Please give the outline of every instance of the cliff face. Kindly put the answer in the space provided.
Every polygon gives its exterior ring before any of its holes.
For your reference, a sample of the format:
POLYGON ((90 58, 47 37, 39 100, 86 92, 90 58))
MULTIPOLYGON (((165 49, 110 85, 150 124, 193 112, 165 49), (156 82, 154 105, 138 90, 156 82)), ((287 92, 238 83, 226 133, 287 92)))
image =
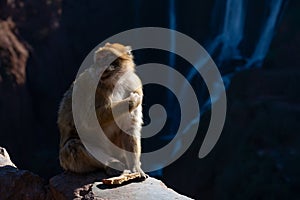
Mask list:
MULTIPOLYGON (((55 106, 47 105, 44 101, 41 107, 49 107, 53 110, 49 113, 44 109, 40 109, 41 105, 37 103, 44 99, 31 85, 35 84, 36 80, 40 80, 43 76, 37 76, 34 72, 42 66, 38 63, 44 63, 40 59, 35 56, 37 51, 58 27, 58 18, 60 14, 60 1, 29 1, 17 0, 15 1, 1 1, 0 4, 0 112, 1 132, 0 137, 1 143, 5 145, 17 159, 16 163, 25 168, 29 168, 39 171, 41 164, 38 164, 40 159, 47 162, 47 155, 50 155, 50 160, 56 157, 57 147, 56 142, 58 137, 55 126, 55 115, 57 108, 57 101, 52 101, 55 106), (52 118, 50 131, 48 133, 43 117, 39 114, 44 112, 46 116, 53 116, 52 118), (48 150, 42 151, 48 138, 53 138, 51 143, 52 147, 48 150), (29 161, 27 157, 33 158, 29 161), (42 141, 43 138, 47 140, 42 141)), ((47 169, 40 171, 45 174, 52 170, 58 171, 58 164, 55 158, 53 164, 47 169)), ((51 63, 47 63, 42 67, 51 71, 51 63)), ((48 91, 43 89, 44 93, 48 91)))
POLYGON ((8 86, 7 87, 11 86, 12 87, 18 85, 23 85, 25 82, 25 78, 26 74, 25 73, 26 63, 29 55, 27 50, 24 44, 18 38, 16 27, 14 22, 10 18, 5 21, 0 20, 0 36, 1 34, 0 42, 1 72, 0 71, 1 81, 8 86))
POLYGON ((39 42, 47 38, 53 31, 59 27, 59 17, 61 13, 61 0, 43 0, 39 1, 29 0, 9 0, 5 1, 0 1, 0 18, 5 20, 6 19, 11 18, 15 23, 21 33, 22 37, 26 39, 30 44, 39 42))
POLYGON ((30 156, 31 152, 31 148, 23 145, 23 144, 31 141, 34 134, 34 122, 31 96, 26 86, 26 66, 29 55, 26 45, 20 38, 18 31, 14 22, 10 18, 6 20, 0 20, 0 95, 0 110, 1 132, 1 142, 7 145, 8 148, 12 149, 12 152, 20 158, 19 162, 24 162, 25 166, 28 162, 25 158, 27 148, 30 156))

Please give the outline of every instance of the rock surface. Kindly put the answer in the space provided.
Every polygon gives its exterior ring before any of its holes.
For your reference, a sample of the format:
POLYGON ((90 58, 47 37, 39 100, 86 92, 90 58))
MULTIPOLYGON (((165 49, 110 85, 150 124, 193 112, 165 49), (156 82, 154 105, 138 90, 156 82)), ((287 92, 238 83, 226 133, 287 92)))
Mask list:
POLYGON ((111 199, 122 199, 126 200, 137 199, 144 199, 155 200, 159 199, 161 200, 180 199, 184 200, 191 199, 185 196, 181 195, 180 195, 173 190, 169 188, 168 188, 160 181, 151 177, 147 179, 141 184, 139 183, 131 183, 120 187, 112 188, 107 188, 101 183, 103 182, 96 182, 92 185, 91 190, 94 195, 96 198, 111 199))
POLYGON ((101 172, 97 173, 86 175, 77 175, 69 173, 64 173, 51 178, 50 183, 50 189, 55 199, 63 200, 68 199, 107 199, 120 199, 124 200, 141 199, 149 200, 156 199, 164 200, 175 199, 191 199, 177 193, 171 189, 166 187, 165 184, 158 180, 150 177, 144 181, 140 182, 133 182, 119 186, 111 187, 105 185, 100 181, 107 176, 101 172))
POLYGON ((4 148, 0 147, 0 200, 14 199, 23 200, 21 199, 28 200, 42 200, 40 199, 48 200, 52 199, 51 194, 47 192, 47 188, 46 183, 42 178, 26 170, 18 170, 15 166, 11 161, 8 154, 4 148))
POLYGON ((93 173, 84 175, 80 175, 66 172, 58 175, 50 179, 49 184, 42 178, 26 170, 19 170, 11 161, 8 154, 4 148, 0 147, 0 200, 16 199, 33 200, 68 200, 73 199, 80 200, 78 199, 93 200, 107 200, 111 199, 115 200, 122 199, 122 200, 141 199, 147 200, 156 199, 166 200, 173 199, 190 199, 190 198, 183 196, 168 188, 160 181, 153 178, 149 178, 142 182, 132 182, 116 187, 110 187, 103 185, 101 180, 108 177, 102 172, 93 173))
POLYGON ((6 150, 5 148, 1 147, 0 148, 0 167, 9 166, 16 167, 12 161, 10 159, 9 155, 6 150))

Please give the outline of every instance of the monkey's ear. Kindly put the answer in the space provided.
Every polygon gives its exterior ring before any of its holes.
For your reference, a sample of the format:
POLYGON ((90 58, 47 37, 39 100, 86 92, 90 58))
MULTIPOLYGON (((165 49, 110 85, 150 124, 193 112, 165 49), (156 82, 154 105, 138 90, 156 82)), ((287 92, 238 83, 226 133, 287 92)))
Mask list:
POLYGON ((100 59, 101 55, 99 54, 101 54, 101 50, 104 48, 100 47, 99 49, 95 51, 94 56, 94 63, 95 63, 100 59))
POLYGON ((94 56, 94 63, 97 63, 98 62, 109 55, 109 53, 106 49, 105 51, 102 47, 100 48, 99 49, 95 51, 94 56))

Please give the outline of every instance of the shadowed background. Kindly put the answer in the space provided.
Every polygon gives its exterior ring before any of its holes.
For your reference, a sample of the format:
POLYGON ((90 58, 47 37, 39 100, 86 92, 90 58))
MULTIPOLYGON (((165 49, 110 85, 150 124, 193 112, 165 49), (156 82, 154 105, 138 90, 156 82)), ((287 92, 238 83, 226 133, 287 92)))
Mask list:
MULTIPOLYGON (((171 165, 153 174, 180 193, 199 199, 299 199, 300 158, 299 154, 300 140, 299 136, 300 128, 299 82, 300 74, 298 57, 300 46, 300 29, 299 0, 274 0, 254 1, 247 0, 181 1, 177 0, 161 1, 157 0, 147 1, 137 0, 131 1, 113 0, 109 1, 75 0, 0 0, 0 145, 7 148, 14 163, 21 169, 27 169, 48 178, 62 171, 59 166, 58 155, 59 134, 56 123, 58 106, 63 94, 73 81, 82 61, 92 48, 108 37, 128 29, 147 26, 155 26, 175 29, 191 37, 200 43, 212 56, 219 68, 227 87, 228 107, 226 123, 220 139, 211 153, 203 159, 198 159, 198 153, 209 123, 211 101, 208 97, 207 90, 200 76, 194 72, 187 62, 173 54, 156 50, 139 50, 134 52, 137 64, 155 62, 170 65, 185 75, 197 92, 202 112, 198 135, 190 148, 181 158, 171 165)), ((165 88, 154 86, 145 86, 144 114, 146 123, 150 122, 147 111, 153 103, 160 103, 167 109, 168 117, 166 125, 160 133, 153 137, 142 141, 144 152, 157 149, 168 143, 177 131, 180 114, 179 106, 174 96, 165 88)), ((176 48, 176 42, 169 48, 176 48)))

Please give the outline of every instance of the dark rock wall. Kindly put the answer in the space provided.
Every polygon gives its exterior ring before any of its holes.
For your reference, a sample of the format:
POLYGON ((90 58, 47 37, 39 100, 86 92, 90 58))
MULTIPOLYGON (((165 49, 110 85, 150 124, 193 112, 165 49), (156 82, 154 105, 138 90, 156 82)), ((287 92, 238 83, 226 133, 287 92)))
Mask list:
POLYGON ((224 129, 220 138, 212 152, 203 159, 198 159, 198 154, 201 142, 206 132, 210 116, 208 112, 202 117, 198 135, 190 149, 177 161, 165 169, 163 179, 178 191, 187 194, 194 194, 196 199, 201 198, 212 199, 299 199, 298 189, 300 185, 299 179, 300 155, 299 137, 300 127, 299 123, 300 115, 299 93, 293 92, 297 88, 296 83, 300 76, 300 70, 287 71, 283 69, 277 70, 259 70, 244 71, 234 77, 228 92, 228 110, 224 129), (174 175, 176 171, 181 173, 174 175), (185 187, 188 183, 190 187, 185 187))
POLYGON ((18 160, 16 163, 24 163, 24 166, 29 167, 29 163, 26 159, 27 156, 32 156, 32 146, 23 144, 30 144, 34 139, 34 127, 35 125, 33 117, 32 100, 31 96, 26 85, 26 66, 29 54, 25 43, 21 41, 15 23, 10 19, 5 20, 0 20, 0 66, 0 105, 1 137, 1 142, 7 146, 7 148, 11 149, 13 154, 17 156, 18 160))

